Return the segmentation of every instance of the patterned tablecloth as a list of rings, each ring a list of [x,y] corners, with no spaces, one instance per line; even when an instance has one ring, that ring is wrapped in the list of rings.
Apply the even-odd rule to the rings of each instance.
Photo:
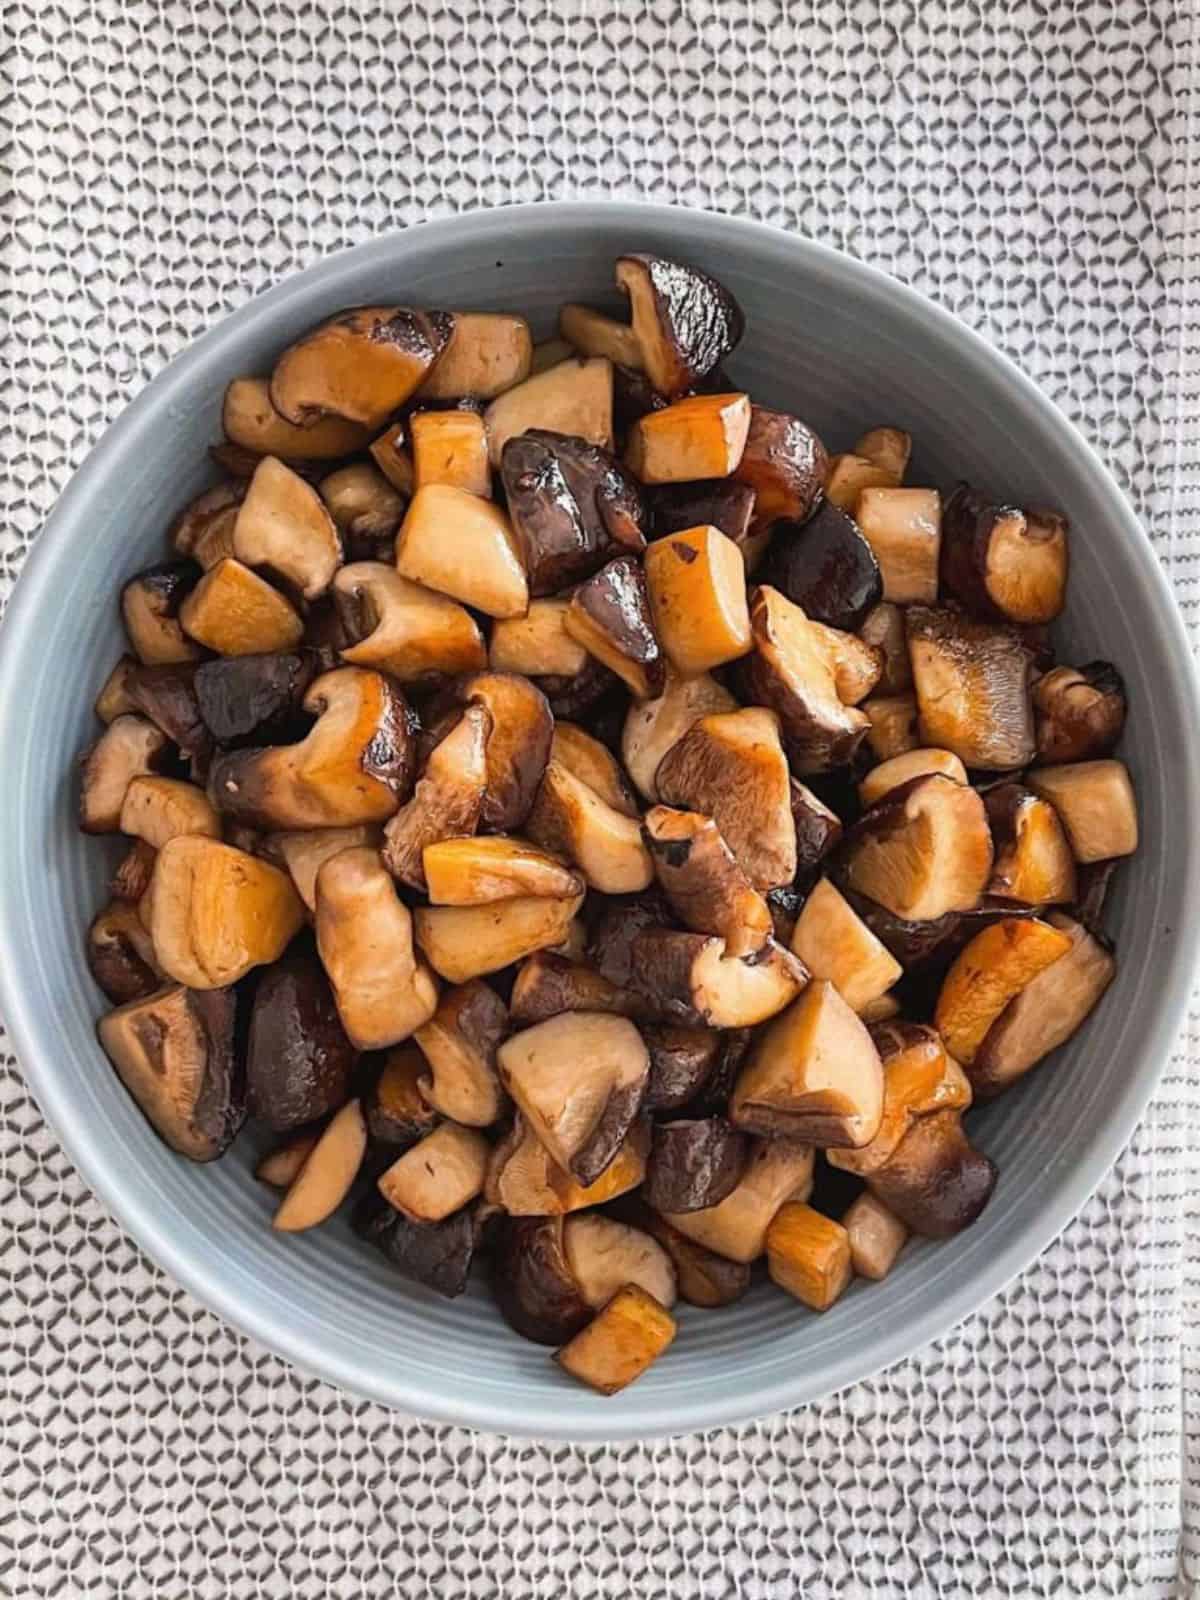
[[[937,297],[1014,357],[1101,447],[1150,528],[1192,626],[1200,619],[1200,310],[1194,273],[1195,0],[844,0],[788,5],[770,0],[425,0],[425,4],[279,0],[10,0],[0,13],[4,65],[0,369],[7,420],[0,455],[0,574],[9,585],[55,496],[107,423],[167,360],[233,307],[321,254],[433,215],[516,200],[589,195],[646,196],[775,221],[871,259]],[[0,1589],[15,1599],[104,1597],[549,1596],[1142,1597],[1200,1593],[1200,1433],[1195,1429],[1200,1033],[1194,1016],[1133,1144],[1083,1213],[1012,1289],[942,1342],[876,1380],[793,1415],[667,1443],[590,1449],[520,1443],[412,1422],[308,1379],[229,1330],[147,1262],[83,1187],[7,1057],[0,1066]]]

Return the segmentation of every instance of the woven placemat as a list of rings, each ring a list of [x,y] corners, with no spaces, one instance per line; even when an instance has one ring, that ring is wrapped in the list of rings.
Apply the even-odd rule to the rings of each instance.
[[[0,571],[6,591],[55,496],[105,426],[168,359],[230,309],[320,254],[434,215],[514,200],[612,194],[700,205],[784,224],[873,260],[941,300],[1015,358],[1097,443],[1148,524],[1193,628],[1200,619],[1200,361],[1191,170],[1196,64],[1193,6],[1170,0],[781,4],[734,0],[600,5],[573,0],[430,0],[426,3],[17,3],[3,7],[5,167],[0,373],[7,422],[0,452]],[[1190,1143],[1200,1120],[1200,1028],[1194,1016],[1134,1143],[1081,1216],[1012,1289],[942,1342],[871,1383],[769,1423],[652,1445],[587,1449],[513,1442],[409,1421],[305,1378],[224,1326],[149,1264],[91,1197],[45,1126],[11,1058],[0,1067],[0,1591],[17,1599],[114,1597],[547,1596],[1140,1597],[1200,1590],[1200,1443],[1185,1406],[1200,1381],[1196,1323],[1200,1194]]]

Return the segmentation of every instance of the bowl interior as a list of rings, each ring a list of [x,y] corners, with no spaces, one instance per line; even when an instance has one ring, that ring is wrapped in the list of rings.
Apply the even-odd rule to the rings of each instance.
[[[1066,423],[1015,371],[944,314],[869,269],[773,230],[660,208],[596,205],[519,208],[429,225],[343,254],[276,289],[211,332],[155,382],[99,447],[61,500],[9,611],[0,663],[0,738],[8,760],[0,827],[4,1008],[33,1089],[85,1176],[142,1245],[209,1304],[307,1369],[374,1397],[429,1416],[515,1432],[590,1439],[642,1436],[734,1421],[817,1396],[895,1360],[972,1310],[1034,1256],[1080,1206],[1128,1135],[1152,1087],[1186,995],[1190,959],[1171,936],[1196,910],[1196,707],[1183,632],[1148,545],[1111,482]],[[75,757],[96,733],[90,703],[123,645],[116,603],[120,581],[163,553],[170,516],[210,479],[204,448],[217,438],[221,391],[235,374],[265,370],[288,340],[343,304],[396,300],[522,312],[547,336],[562,299],[611,301],[611,259],[625,248],[657,250],[702,264],[728,284],[747,311],[747,333],[730,369],[757,400],[800,412],[838,449],[875,422],[899,423],[918,441],[912,481],[948,485],[961,476],[1067,513],[1074,531],[1070,612],[1058,635],[1063,660],[1109,656],[1125,674],[1132,711],[1124,749],[1139,791],[1144,841],[1137,865],[1118,874],[1109,924],[1119,932],[1120,974],[1096,1017],[1057,1061],[973,1117],[974,1136],[1001,1168],[997,1194],[980,1224],[956,1241],[910,1247],[883,1285],[856,1284],[832,1311],[818,1318],[765,1286],[719,1315],[684,1309],[675,1350],[625,1395],[603,1401],[562,1378],[544,1351],[512,1336],[479,1286],[453,1304],[395,1278],[341,1221],[303,1237],[278,1238],[267,1225],[273,1202],[250,1175],[256,1151],[248,1136],[218,1165],[195,1168],[163,1148],[115,1080],[92,1034],[102,1003],[81,957],[83,929],[102,901],[110,856],[75,830]]]

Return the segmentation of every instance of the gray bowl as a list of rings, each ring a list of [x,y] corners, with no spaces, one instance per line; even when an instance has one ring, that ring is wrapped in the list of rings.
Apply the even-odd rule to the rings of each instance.
[[[157,1262],[230,1322],[308,1370],[358,1393],[431,1418],[513,1433],[591,1441],[653,1436],[737,1422],[820,1397],[908,1355],[979,1307],[1027,1265],[1080,1208],[1127,1140],[1155,1085],[1188,997],[1199,890],[1200,771],[1196,688],[1184,629],[1149,543],[1104,467],[1067,421],[1015,368],[945,312],[860,262],[767,227],[673,208],[591,203],[516,207],[431,224],[351,250],[291,279],[230,317],[160,374],[109,432],[68,487],[35,548],[8,611],[0,644],[0,748],[6,756],[0,811],[0,1002],[30,1086],[73,1160],[109,1209]],[[1144,845],[1119,876],[1111,913],[1121,971],[1097,1015],[1062,1055],[973,1119],[974,1134],[1002,1174],[991,1208],[971,1231],[947,1244],[910,1246],[884,1284],[859,1283],[819,1318],[765,1285],[736,1307],[712,1314],[683,1308],[677,1345],[636,1386],[604,1401],[561,1376],[546,1352],[511,1335],[481,1286],[452,1304],[398,1280],[340,1221],[308,1235],[281,1238],[268,1228],[272,1199],[251,1177],[255,1153],[246,1138],[218,1165],[197,1168],[164,1149],[115,1079],[92,1033],[103,1004],[81,957],[83,930],[105,895],[106,852],[75,829],[75,757],[95,734],[91,701],[123,645],[116,600],[119,582],[162,554],[169,517],[208,480],[204,447],[217,437],[222,389],[235,374],[260,371],[300,332],[344,304],[397,301],[522,311],[545,336],[563,299],[610,299],[612,257],[626,248],[657,250],[702,265],[726,282],[746,308],[748,331],[732,370],[758,401],[800,412],[837,448],[877,421],[905,426],[918,442],[913,481],[946,485],[959,476],[1065,511],[1074,531],[1070,610],[1059,635],[1064,660],[1111,657],[1126,676],[1132,711],[1124,748],[1140,797]]]

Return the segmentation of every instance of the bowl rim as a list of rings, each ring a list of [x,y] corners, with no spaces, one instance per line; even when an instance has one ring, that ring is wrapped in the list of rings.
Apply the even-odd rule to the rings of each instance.
[[[532,1427],[518,1403],[431,1394],[398,1381],[383,1381],[332,1346],[309,1338],[303,1322],[285,1321],[227,1291],[210,1257],[179,1242],[152,1211],[125,1193],[118,1164],[95,1155],[81,1114],[53,1069],[52,1021],[35,1016],[8,962],[0,960],[0,1007],[25,1081],[71,1161],[120,1226],[161,1270],[229,1324],[299,1369],[356,1395],[431,1421],[517,1436],[591,1443],[663,1437],[753,1420],[836,1393],[917,1353],[998,1295],[1060,1234],[1095,1191],[1132,1135],[1161,1079],[1190,996],[1200,951],[1177,939],[1169,951],[1156,1011],[1136,1071],[1128,1077],[1103,1122],[1072,1159],[1035,1223],[999,1246],[984,1268],[880,1338],[868,1353],[855,1349],[824,1364],[817,1382],[802,1371],[757,1389],[751,1398],[718,1392],[697,1401],[650,1404],[636,1423],[577,1416],[558,1428],[552,1418]],[[883,291],[930,322],[968,354],[997,368],[1037,427],[1049,430],[1074,451],[1139,557],[1167,648],[1179,664],[1178,693],[1200,722],[1200,679],[1174,593],[1145,531],[1109,470],[1081,432],[1011,359],[950,310],[868,262],[777,225],[708,210],[633,200],[544,201],[475,209],[402,228],[327,255],[228,313],[168,363],[106,429],[66,485],[35,542],[9,599],[0,629],[0,748],[9,749],[19,689],[9,665],[28,649],[42,605],[52,601],[55,567],[67,555],[57,536],[88,500],[109,459],[164,409],[214,352],[235,349],[248,325],[294,292],[297,283],[334,292],[342,274],[374,260],[391,264],[411,236],[453,247],[487,236],[498,220],[544,220],[556,226],[626,217],[630,228],[673,228],[685,221],[694,247],[707,238],[734,246],[748,235],[787,249],[810,270]],[[21,944],[20,900],[0,877],[0,951]],[[1189,749],[1179,753],[1191,791],[1200,795],[1200,757]],[[1200,879],[1192,873],[1184,890],[1189,921],[1200,917]]]

